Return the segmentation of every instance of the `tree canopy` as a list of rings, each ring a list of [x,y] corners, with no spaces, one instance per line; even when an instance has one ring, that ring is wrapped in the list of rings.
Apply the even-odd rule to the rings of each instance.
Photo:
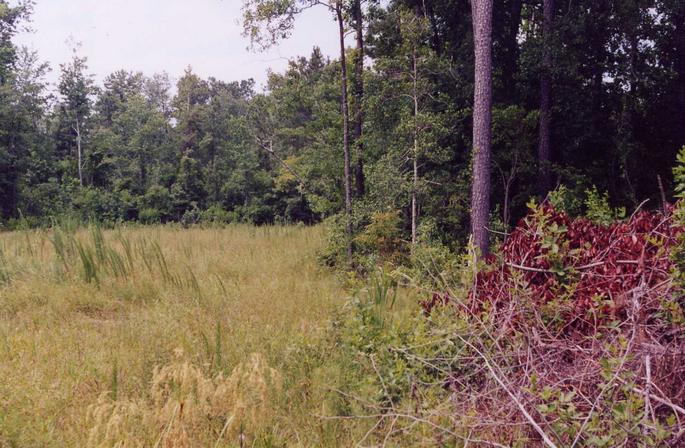
[[[72,61],[63,65],[55,93],[43,79],[48,66],[32,53],[13,44],[15,34],[32,12],[30,2],[13,7],[0,0],[0,189],[2,221],[7,225],[41,225],[60,215],[74,215],[84,220],[154,222],[245,221],[259,224],[278,222],[313,222],[341,217],[351,202],[351,226],[356,235],[383,213],[395,214],[400,238],[414,243],[430,238],[452,247],[466,244],[472,215],[471,194],[476,74],[471,6],[468,0],[394,0],[382,4],[372,1],[245,0],[244,33],[258,49],[268,47],[289,36],[301,10],[322,5],[335,13],[339,7],[343,35],[354,35],[354,44],[332,59],[324,56],[312,40],[312,54],[291,60],[284,73],[271,73],[263,91],[251,80],[231,82],[201,77],[188,67],[173,89],[167,76],[116,70],[100,86],[93,81],[86,56],[75,52]],[[564,184],[581,208],[583,193],[592,188],[607,192],[614,206],[634,207],[647,198],[655,208],[672,195],[671,169],[677,152],[685,143],[685,6],[678,0],[544,1],[500,0],[493,2],[491,32],[492,135],[490,160],[484,160],[491,196],[482,203],[488,229],[506,230],[524,215],[529,198]],[[349,146],[348,180],[344,175],[343,142]],[[346,129],[340,103],[349,110]],[[349,82],[349,96],[343,97],[342,83]]]

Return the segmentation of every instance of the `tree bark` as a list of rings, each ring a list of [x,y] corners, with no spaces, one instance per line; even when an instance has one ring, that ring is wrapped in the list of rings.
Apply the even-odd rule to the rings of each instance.
[[[418,168],[419,146],[419,121],[418,76],[418,60],[416,50],[414,50],[412,61],[413,63],[413,98],[414,130],[413,141],[414,145],[413,164],[413,180],[412,187],[411,210],[411,238],[412,246],[415,246],[417,239],[418,213],[418,200],[417,196],[418,184]]]
[[[83,185],[83,171],[82,166],[83,168],[82,157],[82,143],[79,120],[77,115],[75,128],[76,133],[77,153],[78,173],[79,179],[79,183],[82,188]]]
[[[346,248],[348,263],[352,264],[352,203],[351,170],[350,143],[348,99],[347,76],[345,45],[344,37],[345,35],[343,14],[342,13],[342,0],[336,0],[335,9],[339,28],[341,77],[341,109],[343,121],[343,140],[344,174],[345,206],[346,228],[346,235],[347,237]]]
[[[471,231],[475,244],[483,257],[489,253],[489,241],[487,227],[489,216],[490,190],[490,164],[492,105],[492,16],[493,0],[471,0],[474,39],[475,71],[473,122],[473,171],[471,205]]]
[[[539,193],[544,197],[554,187],[551,168],[553,157],[551,142],[551,77],[550,73],[552,66],[551,53],[550,49],[555,7],[554,0],[543,0],[543,36],[542,72],[540,80],[540,107],[539,130],[538,155],[539,171]]]
[[[355,145],[356,157],[355,175],[356,197],[361,198],[365,193],[365,181],[363,168],[364,164],[363,124],[364,120],[364,82],[363,78],[364,68],[364,58],[365,54],[363,28],[363,16],[361,4],[361,0],[355,0],[353,4],[353,17],[356,39],[354,89],[354,93],[355,99],[354,104],[355,108],[354,113],[354,129],[353,140]]]
[[[144,194],[146,190],[147,174],[147,167],[144,155],[143,149],[139,149],[138,152],[139,169],[140,185],[140,190],[141,194]]]

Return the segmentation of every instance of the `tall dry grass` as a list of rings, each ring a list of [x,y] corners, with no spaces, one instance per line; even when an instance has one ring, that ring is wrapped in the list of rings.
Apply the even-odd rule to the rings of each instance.
[[[131,227],[104,231],[96,227],[78,230],[69,227],[0,234],[0,446],[223,446],[284,444],[307,446],[341,438],[341,434],[310,418],[317,404],[311,383],[316,376],[302,362],[302,347],[315,346],[323,335],[329,316],[345,295],[331,274],[318,267],[314,256],[325,240],[323,227],[253,227],[237,225],[219,229],[184,229],[169,227]]]

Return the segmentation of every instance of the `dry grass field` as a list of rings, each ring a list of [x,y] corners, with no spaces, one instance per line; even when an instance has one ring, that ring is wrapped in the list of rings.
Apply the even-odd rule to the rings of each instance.
[[[346,297],[334,276],[317,265],[316,252],[324,242],[324,228],[231,226],[224,228],[137,227],[102,230],[94,227],[77,230],[64,225],[53,229],[0,234],[0,447],[104,446],[139,447],[330,445],[343,442],[341,428],[312,417],[320,403],[315,392],[316,362],[308,365],[307,347],[315,347],[323,337],[330,314]],[[312,357],[326,357],[312,348]]]

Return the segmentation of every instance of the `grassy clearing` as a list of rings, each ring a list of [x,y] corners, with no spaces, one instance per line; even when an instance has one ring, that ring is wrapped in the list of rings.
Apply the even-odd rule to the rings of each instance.
[[[0,446],[237,446],[242,432],[247,445],[344,445],[347,431],[341,424],[312,417],[322,405],[322,366],[327,354],[322,342],[331,314],[346,295],[332,275],[318,267],[314,256],[324,241],[324,228],[231,226],[223,229],[184,229],[169,227],[136,227],[103,231],[98,228],[16,232],[0,235],[0,378]]]

